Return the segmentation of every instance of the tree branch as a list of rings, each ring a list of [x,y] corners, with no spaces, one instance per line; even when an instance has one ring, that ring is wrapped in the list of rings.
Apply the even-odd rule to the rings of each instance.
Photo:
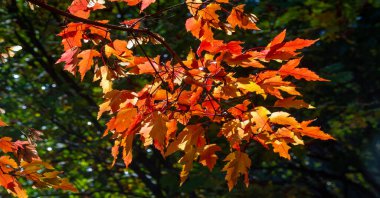
[[[109,29],[113,30],[117,30],[124,31],[130,33],[146,34],[148,36],[153,38],[164,46],[173,57],[186,71],[190,69],[183,63],[181,59],[175,51],[171,48],[167,42],[165,42],[163,38],[152,32],[147,29],[135,29],[122,26],[115,25],[109,24],[104,24],[99,22],[86,19],[79,17],[55,8],[44,3],[43,1],[39,0],[26,0],[29,2],[42,8],[54,13],[71,19],[77,21],[92,25]]]

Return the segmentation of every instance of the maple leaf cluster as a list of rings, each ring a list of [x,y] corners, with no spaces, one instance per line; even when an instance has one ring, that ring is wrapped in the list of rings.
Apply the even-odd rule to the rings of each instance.
[[[27,196],[26,192],[22,187],[17,178],[24,178],[33,182],[33,186],[37,188],[50,188],[68,190],[75,192],[78,190],[67,180],[69,179],[58,177],[63,172],[57,171],[48,163],[41,160],[37,153],[35,141],[37,140],[41,140],[40,136],[42,133],[34,129],[29,129],[28,137],[28,141],[22,141],[18,140],[14,141],[9,137],[4,137],[0,138],[0,186],[4,187],[10,194],[22,198],[26,198]],[[0,120],[0,127],[8,126],[6,123]]]
[[[258,18],[253,14],[245,12],[244,5],[233,5],[227,0],[204,1],[200,0],[185,0],[191,17],[186,20],[185,29],[201,43],[196,51],[190,50],[186,58],[181,58],[170,47],[161,36],[143,27],[145,18],[131,18],[122,22],[123,26],[109,25],[107,20],[71,22],[59,34],[65,51],[57,63],[65,62],[64,69],[74,74],[79,71],[82,80],[93,67],[94,81],[99,81],[104,94],[104,102],[100,105],[98,119],[106,113],[112,116],[103,135],[110,135],[114,142],[112,153],[114,165],[120,154],[127,168],[132,161],[134,141],[138,138],[145,147],[153,145],[165,158],[178,151],[183,154],[178,162],[183,165],[180,175],[181,184],[185,183],[195,160],[212,170],[220,156],[224,155],[226,178],[230,191],[240,176],[244,176],[245,185],[249,184],[248,171],[251,165],[251,160],[245,148],[255,141],[286,159],[291,159],[289,152],[291,145],[304,145],[303,136],[324,140],[334,139],[329,135],[323,132],[319,127],[311,126],[312,121],[299,121],[284,110],[291,108],[315,108],[301,99],[302,95],[294,84],[295,80],[318,81],[328,81],[301,65],[300,50],[313,44],[318,40],[297,39],[285,42],[285,30],[275,37],[267,46],[244,50],[244,42],[219,40],[213,38],[216,32],[230,35],[239,30],[260,30],[256,25]],[[154,80],[138,91],[113,89],[114,81],[132,75],[151,75]],[[87,20],[93,11],[105,8],[103,1],[74,0],[67,10],[72,14]],[[165,61],[159,56],[148,55],[142,46],[147,43],[162,44],[172,56],[173,60]],[[211,123],[215,123],[220,126],[218,137],[226,139],[229,144],[229,154],[222,153],[227,149],[210,141],[208,130]],[[140,6],[141,13],[155,0],[109,0],[126,2],[129,6]],[[112,31],[124,31],[128,34],[122,39],[111,36]],[[239,67],[251,72],[243,76],[234,71]],[[281,65],[276,69],[269,69],[268,65],[273,62]],[[259,105],[258,100],[264,100],[264,105]]]

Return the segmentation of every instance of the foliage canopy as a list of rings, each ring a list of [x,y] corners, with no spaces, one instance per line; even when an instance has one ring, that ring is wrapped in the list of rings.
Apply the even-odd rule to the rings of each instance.
[[[66,20],[78,20],[66,24],[60,34],[65,51],[57,62],[65,64],[64,68],[72,74],[79,72],[81,82],[91,78],[95,81],[99,80],[104,100],[101,104],[98,119],[103,115],[109,120],[105,134],[115,141],[111,152],[114,159],[110,164],[120,166],[117,159],[120,151],[124,164],[133,168],[132,153],[140,153],[137,149],[154,147],[165,157],[175,154],[183,168],[180,175],[181,184],[186,181],[195,160],[212,170],[219,158],[224,159],[225,178],[231,191],[240,175],[244,175],[246,185],[250,182],[248,169],[251,165],[251,157],[256,151],[252,149],[252,145],[261,145],[278,153],[285,158],[290,159],[289,151],[291,145],[303,144],[302,135],[325,140],[333,138],[316,127],[308,126],[312,121],[300,122],[283,109],[314,108],[301,99],[301,95],[296,88],[297,80],[326,81],[307,68],[300,66],[301,58],[299,50],[316,42],[316,40],[306,40],[297,38],[290,41],[284,41],[286,30],[276,36],[270,43],[259,47],[244,43],[239,35],[244,30],[257,30],[257,17],[244,10],[244,5],[234,5],[224,1],[207,2],[189,1],[179,5],[188,7],[191,17],[187,16],[183,27],[199,41],[192,47],[197,50],[178,50],[172,47],[172,37],[158,35],[149,25],[150,18],[159,18],[163,13],[162,9],[148,14],[152,1],[124,1],[130,6],[138,5],[141,13],[146,13],[139,18],[129,17],[119,26],[109,25],[119,23],[115,21],[96,21],[103,18],[96,14],[114,7],[101,1],[73,1],[65,14]],[[40,1],[30,1],[57,14],[59,10]],[[144,79],[142,84],[133,87],[129,84],[134,79]],[[294,114],[294,110],[286,110]]]

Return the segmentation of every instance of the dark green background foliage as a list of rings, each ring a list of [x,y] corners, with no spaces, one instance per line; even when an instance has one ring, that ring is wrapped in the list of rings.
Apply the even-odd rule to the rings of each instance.
[[[286,28],[289,40],[297,37],[313,39],[320,38],[318,43],[304,51],[303,64],[331,81],[327,83],[298,83],[305,96],[305,100],[315,106],[317,110],[303,110],[294,112],[297,117],[305,120],[317,117],[317,123],[327,132],[336,137],[337,141],[308,140],[304,146],[297,146],[291,150],[293,161],[287,161],[258,145],[253,145],[249,151],[252,161],[250,173],[251,186],[247,189],[240,183],[230,194],[224,179],[224,173],[220,172],[222,164],[218,164],[213,172],[196,164],[183,188],[179,186],[179,169],[174,156],[165,160],[153,148],[146,151],[137,143],[134,149],[134,161],[127,171],[120,160],[111,168],[110,142],[107,138],[101,139],[107,117],[96,121],[97,106],[101,101],[102,94],[97,82],[92,82],[89,73],[83,82],[62,70],[62,66],[54,64],[62,52],[59,39],[56,35],[67,22],[65,19],[40,9],[31,12],[23,0],[1,0],[0,5],[0,50],[4,51],[6,46],[21,45],[24,49],[6,63],[0,63],[0,107],[7,112],[0,117],[14,126],[1,129],[0,133],[21,139],[23,127],[30,127],[44,131],[44,140],[39,143],[40,155],[64,173],[80,189],[78,194],[49,190],[36,190],[28,187],[30,196],[115,197],[253,197],[380,197],[380,135],[379,131],[380,109],[379,93],[380,87],[380,61],[380,2],[376,0],[285,0],[246,1],[247,8],[260,18],[258,25],[263,31],[251,32],[240,32],[228,38],[221,31],[216,37],[231,40],[244,40],[247,48],[264,46],[277,34]],[[162,35],[181,56],[185,57],[191,45],[194,49],[199,43],[183,28],[187,16],[186,6],[180,6],[155,18],[151,18],[142,25]],[[115,24],[123,20],[138,16],[138,9],[128,7],[124,4],[112,3],[107,9],[96,12],[94,19],[108,19]],[[118,82],[117,86],[137,89],[150,80],[134,77]],[[181,1],[158,1],[146,11],[152,13]],[[162,46],[145,46],[150,54],[165,54]],[[70,1],[50,1],[48,3],[64,10]],[[113,32],[114,38],[126,38],[124,33]],[[10,196],[1,188],[0,197]],[[219,156],[223,158],[228,151],[222,151]]]

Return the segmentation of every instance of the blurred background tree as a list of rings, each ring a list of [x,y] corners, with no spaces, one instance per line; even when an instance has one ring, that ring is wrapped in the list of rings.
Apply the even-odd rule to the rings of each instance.
[[[311,65],[313,70],[332,81],[328,83],[309,83],[303,88],[305,100],[312,103],[316,110],[298,111],[298,115],[306,118],[319,117],[317,121],[323,129],[337,138],[336,142],[310,141],[292,151],[293,161],[285,160],[259,146],[253,146],[252,167],[250,173],[251,187],[247,189],[240,184],[229,194],[224,181],[224,174],[220,172],[221,164],[211,174],[207,168],[196,165],[190,175],[189,180],[179,188],[178,168],[173,158],[165,160],[153,149],[146,151],[140,145],[136,145],[134,161],[128,170],[120,163],[109,169],[112,159],[110,153],[111,144],[107,138],[101,139],[107,117],[96,120],[97,108],[101,98],[101,90],[88,74],[82,83],[54,63],[61,53],[60,38],[55,35],[68,21],[61,17],[40,9],[31,12],[24,0],[2,0],[0,4],[0,49],[3,54],[6,47],[20,45],[24,48],[12,59],[0,63],[0,112],[7,115],[0,117],[16,127],[1,129],[1,133],[18,138],[23,137],[19,127],[30,127],[44,131],[44,140],[39,145],[40,155],[65,173],[80,190],[78,194],[48,190],[41,191],[29,188],[30,196],[47,197],[86,197],[276,197],[380,197],[380,135],[379,131],[380,109],[379,93],[380,85],[379,49],[380,33],[380,1],[376,0],[266,0],[245,0],[248,9],[260,18],[258,25],[262,30],[249,33],[234,34],[230,40],[244,40],[247,48],[263,46],[286,27],[289,36],[313,39],[320,38],[319,43],[305,51],[304,64]],[[145,22],[145,26],[164,36],[175,50],[185,56],[190,46],[198,46],[182,25],[188,16],[185,5],[175,8]],[[96,12],[97,18],[109,19],[112,23],[139,16],[138,9],[129,7],[121,3],[112,3],[104,11]],[[177,0],[156,0],[156,4],[146,10],[151,13],[182,2]],[[116,85],[141,88],[147,79],[132,77]],[[59,1],[49,1],[50,5],[65,10],[69,2]],[[147,48],[148,53],[158,53],[166,57],[165,52],[158,47]],[[0,197],[10,196],[0,188]]]

